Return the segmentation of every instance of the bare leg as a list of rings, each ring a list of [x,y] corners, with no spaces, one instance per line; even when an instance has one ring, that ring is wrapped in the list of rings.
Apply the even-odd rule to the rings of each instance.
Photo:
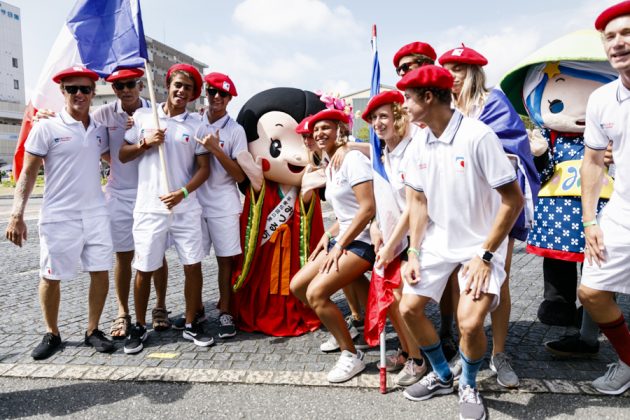
[[[314,261],[309,261],[294,275],[290,282],[290,292],[303,303],[308,306],[309,304],[306,295],[307,289],[309,285],[318,274],[321,266],[326,256],[322,251]]]
[[[470,360],[477,360],[482,358],[486,350],[487,344],[486,336],[483,326],[485,317],[488,313],[493,300],[493,296],[489,294],[484,294],[477,300],[473,300],[472,294],[464,294],[460,296],[458,311],[458,322],[460,334],[460,348],[463,354]]]
[[[164,256],[162,267],[154,271],[152,276],[155,289],[156,293],[156,308],[166,309],[166,305],[165,301],[166,297],[168,280],[168,267],[167,262]]]
[[[116,261],[114,271],[114,282],[118,306],[118,316],[120,317],[129,314],[129,299],[132,270],[131,266],[134,255],[134,251],[129,251],[125,252],[116,252]]]
[[[136,317],[136,322],[146,327],[146,314],[150,292],[151,286],[151,280],[152,272],[144,272],[137,270],[134,285],[134,298]]]
[[[190,265],[184,265],[185,282],[184,293],[186,304],[185,312],[186,316],[186,324],[192,324],[195,318],[195,315],[198,309],[199,303],[201,301],[203,281],[201,267],[201,262]]]
[[[623,314],[615,301],[613,292],[610,292],[597,290],[581,285],[578,291],[580,300],[584,307],[588,312],[595,323],[599,324],[603,324],[616,321]]]
[[[95,272],[90,272],[91,281],[89,291],[88,318],[87,332],[90,336],[94,330],[98,328],[99,321],[105,304],[109,288],[109,282],[108,271],[99,271]]]
[[[217,256],[218,272],[219,298],[219,309],[221,313],[229,313],[230,299],[232,291],[231,286],[232,267],[233,263],[233,257],[221,257]]]
[[[39,292],[40,304],[47,330],[47,332],[53,333],[55,335],[59,335],[58,322],[58,316],[60,301],[60,281],[56,280],[50,280],[42,278],[39,285]]]
[[[407,327],[412,336],[415,343],[422,347],[426,347],[435,344],[440,340],[432,322],[426,317],[425,310],[427,304],[431,299],[424,296],[409,294],[404,294],[400,304],[400,311]]]
[[[401,288],[394,291],[395,300],[390,306],[388,312],[388,316],[398,336],[402,350],[410,355],[409,356],[415,359],[421,359],[422,357],[418,346],[415,341],[411,332],[408,328],[401,314],[399,305],[402,298]]]
[[[505,352],[505,345],[508,333],[510,313],[511,311],[511,300],[509,286],[509,281],[512,255],[515,241],[514,238],[509,238],[505,264],[506,278],[500,290],[500,301],[499,305],[491,314],[491,322],[492,326],[493,342],[492,355]]]

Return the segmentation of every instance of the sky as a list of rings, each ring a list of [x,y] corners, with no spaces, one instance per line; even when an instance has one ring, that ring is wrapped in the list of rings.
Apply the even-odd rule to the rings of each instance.
[[[141,0],[145,34],[184,52],[207,64],[210,70],[228,74],[234,82],[239,94],[227,109],[235,115],[242,104],[255,93],[271,87],[286,86],[336,93],[343,95],[369,88],[371,77],[371,26],[376,23],[378,30],[378,44],[382,84],[394,85],[398,79],[392,63],[393,54],[402,46],[413,41],[429,42],[439,55],[463,43],[485,55],[490,61],[486,68],[489,85],[497,84],[504,74],[535,50],[561,36],[579,29],[592,28],[594,20],[601,11],[620,0],[476,0],[450,0],[436,1],[414,0],[369,0],[347,1],[312,0],[241,0],[203,1]],[[28,101],[30,89],[34,86],[53,42],[75,0],[11,0],[7,2],[21,9],[26,91]]]

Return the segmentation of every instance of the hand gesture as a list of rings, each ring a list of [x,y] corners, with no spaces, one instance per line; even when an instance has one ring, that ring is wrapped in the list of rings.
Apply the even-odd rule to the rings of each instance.
[[[128,115],[126,119],[125,130],[128,130],[133,127],[134,123],[133,117],[129,116]]]
[[[530,143],[531,152],[533,156],[538,157],[543,155],[547,150],[549,146],[547,141],[544,137],[539,129],[534,129],[530,130],[528,129],[527,131]]]
[[[482,294],[487,290],[491,272],[491,263],[484,262],[479,256],[475,256],[467,263],[462,266],[461,273],[462,277],[467,278],[464,290],[465,294],[473,293],[473,299],[476,300],[480,298]]]
[[[222,152],[222,147],[221,149],[220,142],[219,130],[218,128],[214,134],[210,133],[205,136],[201,139],[195,137],[195,140],[200,144],[204,146],[208,151],[214,155]]]
[[[22,217],[20,216],[11,216],[6,231],[6,238],[11,242],[20,247],[22,247],[22,243],[27,240],[27,227]]]
[[[332,268],[335,272],[339,272],[339,258],[348,252],[344,249],[342,249],[338,246],[334,246],[330,252],[329,251],[326,258],[323,263],[324,264],[320,268],[319,272],[325,274],[329,273]]]
[[[261,190],[263,181],[263,175],[262,162],[259,156],[255,162],[253,157],[249,151],[243,150],[238,154],[236,158],[237,162],[241,168],[248,178],[253,189],[257,192]]]
[[[327,256],[328,254],[328,246],[329,240],[328,235],[324,234],[310,255],[308,260],[310,261],[314,261],[317,257],[322,250]]]

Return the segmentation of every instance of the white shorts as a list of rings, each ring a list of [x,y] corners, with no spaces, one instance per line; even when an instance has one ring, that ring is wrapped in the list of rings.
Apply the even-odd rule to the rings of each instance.
[[[426,249],[422,248],[419,256],[421,269],[420,277],[420,281],[414,285],[410,285],[404,282],[403,290],[403,294],[413,294],[428,297],[439,303],[447,283],[450,276],[460,264],[468,263],[468,260],[459,262],[448,262],[442,257]],[[491,264],[492,268],[488,285],[484,293],[494,295],[494,299],[490,309],[491,312],[498,307],[500,300],[500,289],[505,279],[506,275],[504,268],[505,258],[499,254],[495,254]],[[460,270],[458,273],[458,281],[460,292],[464,289],[467,279]]]
[[[183,213],[162,214],[138,212],[134,214],[133,234],[135,247],[135,256],[133,266],[137,270],[145,272],[152,272],[162,267],[164,254],[167,248],[171,243],[175,246],[181,262],[184,266],[199,263],[203,258],[203,253],[201,235],[201,208]]]
[[[237,255],[241,253],[240,234],[240,216],[237,214],[219,217],[202,217],[202,235],[204,255],[208,255],[212,246],[214,246],[215,255],[219,257],[228,257]]]
[[[113,249],[110,228],[109,216],[97,216],[88,218],[39,224],[40,250],[40,276],[49,280],[69,280],[75,277],[79,261],[83,271],[90,272],[111,270],[113,263]]]
[[[135,204],[135,200],[127,200],[111,195],[106,195],[108,211],[110,216],[111,232],[114,249],[114,252],[126,252],[134,250],[134,241],[132,232],[134,219],[133,212]]]
[[[585,259],[582,275],[581,284],[590,288],[597,290],[627,294],[630,294],[630,226],[624,226],[609,218],[604,208],[604,210],[599,218],[599,224],[602,230],[605,249],[605,256],[606,260],[600,267],[595,264],[591,265]]]

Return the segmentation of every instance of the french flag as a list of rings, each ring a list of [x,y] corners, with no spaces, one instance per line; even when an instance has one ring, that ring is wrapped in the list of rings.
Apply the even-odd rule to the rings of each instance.
[[[104,77],[110,74],[117,68],[144,67],[144,61],[148,56],[141,16],[139,0],[78,0],[68,17],[51,49],[48,57],[26,107],[13,163],[14,179],[18,180],[23,166],[24,152],[24,144],[32,127],[33,117],[39,109],[61,110],[64,105],[64,101],[57,84],[52,81],[52,76],[64,69],[74,66],[84,66]]]

